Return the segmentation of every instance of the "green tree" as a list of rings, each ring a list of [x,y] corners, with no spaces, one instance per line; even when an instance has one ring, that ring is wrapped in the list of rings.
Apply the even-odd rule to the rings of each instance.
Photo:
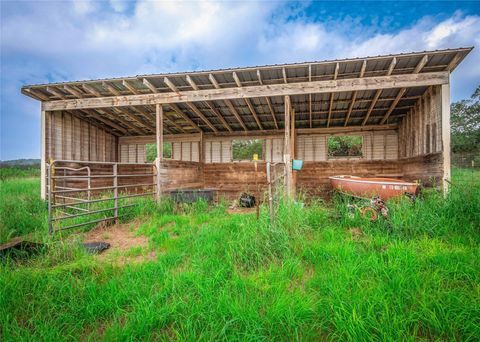
[[[155,159],[157,155],[157,151],[156,144],[146,144],[146,161],[149,162],[153,162]],[[171,143],[164,143],[163,146],[163,157],[166,158],[171,158],[172,156],[172,147]]]
[[[451,125],[452,147],[452,152],[475,152],[480,151],[480,86],[478,86],[471,98],[459,101],[451,104]]]

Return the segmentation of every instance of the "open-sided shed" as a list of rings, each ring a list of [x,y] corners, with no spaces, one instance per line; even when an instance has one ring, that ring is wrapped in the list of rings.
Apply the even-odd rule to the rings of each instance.
[[[320,196],[329,190],[328,176],[342,174],[365,176],[401,176],[406,179],[431,182],[434,177],[439,183],[450,178],[450,74],[473,48],[452,49],[350,59],[193,72],[143,75],[129,77],[23,86],[21,93],[41,101],[42,133],[42,198],[46,192],[46,171],[51,161],[91,161],[108,163],[117,162],[135,165],[145,163],[146,144],[152,143],[162,147],[164,142],[171,143],[172,152],[171,159],[165,159],[159,151],[153,170],[158,195],[175,189],[194,188],[213,188],[220,196],[233,197],[246,190],[255,191],[258,184],[265,185],[265,162],[285,162],[287,172],[286,181],[288,193],[293,194],[297,188]],[[234,161],[232,155],[232,141],[241,139],[262,139],[263,150],[256,168],[253,162]],[[362,136],[361,154],[356,156],[331,156],[328,152],[329,137],[340,135]],[[291,170],[291,159],[304,160],[304,168],[295,175]]]

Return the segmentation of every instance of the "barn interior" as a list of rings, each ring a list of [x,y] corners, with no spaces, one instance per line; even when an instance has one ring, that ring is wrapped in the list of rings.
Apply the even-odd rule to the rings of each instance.
[[[461,48],[360,58],[278,65],[150,75],[25,86],[22,93],[42,102],[42,197],[46,197],[48,168],[55,160],[57,165],[74,167],[92,162],[93,173],[108,169],[112,163],[120,163],[124,173],[145,174],[136,180],[140,184],[155,183],[158,197],[179,189],[214,189],[218,198],[236,199],[243,191],[261,196],[266,187],[266,162],[284,164],[286,171],[285,183],[289,194],[304,192],[315,196],[328,197],[331,189],[328,177],[334,175],[353,175],[365,177],[396,177],[408,180],[420,180],[426,185],[440,185],[450,177],[450,74],[472,49]],[[346,137],[356,138],[356,148],[343,154],[331,150],[333,145]],[[256,144],[255,156],[236,155],[235,147],[243,142]],[[304,161],[301,171],[291,171],[292,159]],[[107,180],[93,179],[97,187]]]

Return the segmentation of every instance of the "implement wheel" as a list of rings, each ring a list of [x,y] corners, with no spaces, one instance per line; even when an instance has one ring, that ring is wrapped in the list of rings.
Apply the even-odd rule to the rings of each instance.
[[[371,221],[375,221],[379,218],[378,217],[376,210],[371,207],[366,207],[360,209],[361,216],[367,218]]]

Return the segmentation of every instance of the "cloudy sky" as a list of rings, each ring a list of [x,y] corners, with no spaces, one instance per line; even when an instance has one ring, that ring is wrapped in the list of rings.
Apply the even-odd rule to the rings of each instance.
[[[472,46],[476,47],[452,76],[452,101],[468,97],[480,83],[480,1],[466,2],[429,1],[415,2],[399,1],[389,2],[255,2],[192,2],[138,1],[1,1],[0,21],[1,77],[0,160],[23,158],[38,158],[40,154],[40,107],[38,102],[20,94],[21,85],[51,82],[125,76],[149,73],[184,71],[365,56],[392,53]]]

